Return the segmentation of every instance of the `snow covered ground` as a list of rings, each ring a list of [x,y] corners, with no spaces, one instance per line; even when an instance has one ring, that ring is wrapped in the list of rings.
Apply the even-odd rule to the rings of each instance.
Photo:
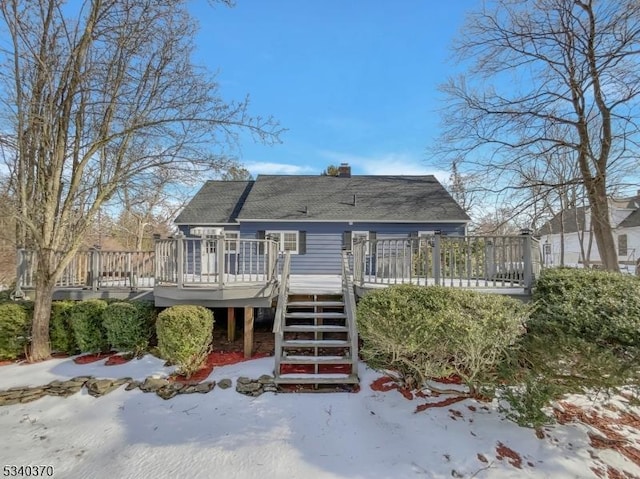
[[[381,375],[361,365],[361,390],[357,393],[286,394],[267,393],[255,398],[216,388],[208,394],[180,395],[167,401],[138,390],[127,392],[123,387],[103,397],[93,398],[84,391],[67,398],[47,397],[31,403],[0,407],[0,467],[8,464],[53,465],[56,477],[63,478],[346,478],[514,478],[527,477],[574,478],[607,477],[607,466],[632,475],[608,477],[640,477],[640,468],[617,451],[590,446],[590,427],[573,423],[545,428],[545,438],[539,439],[533,430],[522,428],[502,418],[496,405],[467,400],[445,407],[415,413],[416,407],[426,399],[406,400],[398,391],[376,392],[368,386]],[[172,371],[159,360],[150,356],[119,366],[104,366],[104,362],[76,366],[70,359],[59,359],[37,364],[0,366],[0,389],[23,385],[42,385],[54,379],[65,379],[81,375],[142,378],[153,375],[165,376]],[[254,378],[273,372],[273,357],[216,368],[208,379],[236,378],[243,375]],[[636,430],[620,430],[631,443],[637,443]],[[521,458],[521,463],[508,455],[513,451]]]

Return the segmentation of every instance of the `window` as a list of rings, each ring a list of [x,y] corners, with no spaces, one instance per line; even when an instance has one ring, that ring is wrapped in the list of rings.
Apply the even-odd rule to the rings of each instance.
[[[217,236],[215,235],[214,235],[207,234],[202,236],[206,239],[205,247],[204,251],[208,254],[214,254],[216,251],[216,240]]]
[[[354,251],[354,244],[355,244],[357,240],[369,240],[369,231],[352,231],[351,234],[351,251]],[[369,241],[366,245],[365,254],[370,254],[370,244]]]
[[[281,252],[289,251],[292,254],[299,254],[299,231],[266,231],[266,236],[273,238],[274,240],[278,242],[278,250]]]
[[[622,235],[618,235],[618,255],[621,256],[627,256],[628,254],[627,241],[627,235],[625,234],[620,234]]]
[[[226,251],[234,253],[238,251],[239,235],[239,231],[224,231],[225,241],[226,239],[225,245]]]

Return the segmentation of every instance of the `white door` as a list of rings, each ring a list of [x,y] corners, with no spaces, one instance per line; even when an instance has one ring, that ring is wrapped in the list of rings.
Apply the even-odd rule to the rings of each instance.
[[[204,238],[202,242],[201,255],[201,275],[208,276],[216,274],[216,240],[208,238]]]

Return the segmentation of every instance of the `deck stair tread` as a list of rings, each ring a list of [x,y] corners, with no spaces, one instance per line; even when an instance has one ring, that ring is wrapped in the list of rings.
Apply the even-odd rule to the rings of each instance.
[[[342,319],[346,318],[346,314],[339,312],[285,312],[285,318],[292,318],[290,319],[299,318],[325,318],[330,319],[328,318]]]
[[[299,365],[318,364],[346,364],[350,362],[350,357],[344,356],[305,356],[298,355],[294,356],[286,356],[281,360],[281,364],[295,364]]]
[[[349,329],[345,326],[323,325],[288,325],[283,328],[283,332],[331,332],[348,333]]]
[[[344,374],[284,374],[274,379],[276,384],[356,384],[360,381],[356,375]]]
[[[305,307],[344,307],[344,302],[340,301],[292,301],[287,303],[288,307],[292,308]]]
[[[300,339],[298,340],[284,340],[282,343],[283,347],[320,347],[324,348],[337,347],[350,347],[350,342],[346,340],[306,340]]]

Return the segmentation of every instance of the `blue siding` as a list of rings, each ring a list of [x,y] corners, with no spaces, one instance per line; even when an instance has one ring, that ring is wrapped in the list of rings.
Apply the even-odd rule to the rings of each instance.
[[[413,232],[431,230],[439,230],[444,234],[452,235],[457,234],[464,235],[464,224],[420,223],[356,223],[350,225],[346,222],[329,222],[325,223],[313,222],[308,223],[300,222],[280,222],[276,223],[262,222],[241,223],[240,229],[242,238],[255,238],[258,231],[277,230],[306,231],[306,254],[293,255],[291,264],[292,274],[341,274],[341,260],[342,240],[344,231],[375,231],[379,238],[398,236],[408,236]]]

